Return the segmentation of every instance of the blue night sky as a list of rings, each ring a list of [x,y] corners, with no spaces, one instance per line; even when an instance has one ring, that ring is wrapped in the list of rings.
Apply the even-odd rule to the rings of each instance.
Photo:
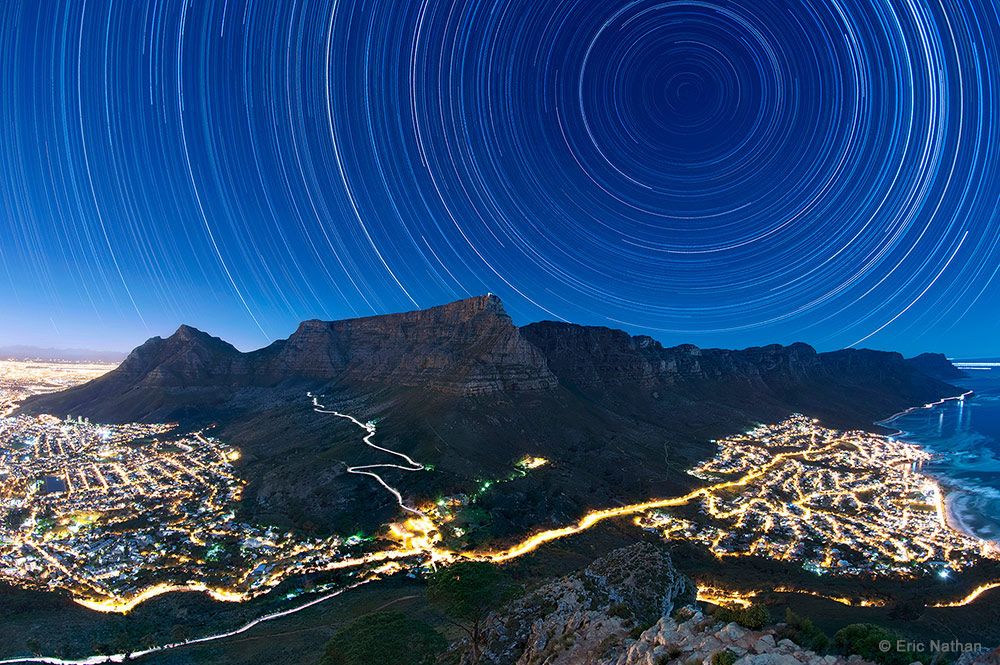
[[[620,327],[673,343],[734,347],[801,340],[825,349],[851,345],[967,356],[1000,354],[1000,16],[991,0],[782,0],[626,2],[599,0],[197,0],[4,0],[0,13],[0,342],[126,350],[185,321],[250,349],[289,334],[301,318],[331,319],[424,307],[489,291],[499,294],[517,323],[546,318]]]

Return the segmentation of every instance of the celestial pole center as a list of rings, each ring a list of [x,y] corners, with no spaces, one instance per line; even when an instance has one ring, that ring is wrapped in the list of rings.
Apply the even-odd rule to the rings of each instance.
[[[824,349],[855,345],[966,356],[990,353],[997,330],[1000,223],[1000,15],[988,0],[754,0],[680,0],[610,3],[591,0],[416,0],[224,0],[204,2],[13,1],[0,8],[0,196],[4,202],[0,307],[16,314],[0,333],[0,341],[127,348],[186,321],[252,349],[289,334],[301,318],[338,318],[413,309],[486,292],[498,293],[517,322],[556,318],[649,334],[665,342],[735,347],[802,340]]]

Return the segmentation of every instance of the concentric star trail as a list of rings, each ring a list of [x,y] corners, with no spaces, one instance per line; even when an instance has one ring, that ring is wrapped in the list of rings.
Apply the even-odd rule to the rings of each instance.
[[[249,348],[288,334],[298,321],[412,309],[489,291],[499,294],[517,321],[555,318],[653,333],[664,341],[733,346],[800,339],[828,348],[858,343],[910,351],[937,349],[970,355],[995,340],[1000,292],[1000,15],[989,0],[677,0],[610,3],[593,0],[415,0],[260,0],[135,2],[10,0],[0,10],[0,196],[3,200],[0,307],[19,313],[0,340],[129,346],[182,320],[211,329]]]

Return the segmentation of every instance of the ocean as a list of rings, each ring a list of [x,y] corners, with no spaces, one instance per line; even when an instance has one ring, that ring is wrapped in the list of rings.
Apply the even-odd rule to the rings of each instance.
[[[1000,360],[982,359],[965,371],[969,377],[950,382],[975,394],[962,400],[951,400],[930,408],[913,410],[882,424],[901,430],[900,439],[917,444],[934,455],[934,459],[923,466],[922,471],[938,480],[946,490],[949,510],[954,524],[982,539],[1000,540]],[[989,363],[997,363],[996,367],[981,369]]]

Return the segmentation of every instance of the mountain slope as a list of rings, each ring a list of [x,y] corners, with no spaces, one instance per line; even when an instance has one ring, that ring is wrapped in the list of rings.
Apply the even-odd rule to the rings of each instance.
[[[374,452],[361,444],[356,430],[343,420],[313,412],[307,391],[322,395],[323,403],[364,420],[377,419],[379,443],[435,466],[434,473],[385,474],[411,497],[429,497],[441,492],[467,492],[478,480],[510,477],[514,462],[527,453],[551,460],[542,471],[494,486],[478,503],[488,516],[488,535],[501,536],[544,522],[560,522],[579,514],[585,507],[662,496],[690,488],[693,479],[682,472],[713,451],[711,440],[799,410],[836,426],[862,427],[909,406],[956,394],[959,390],[924,374],[897,354],[862,350],[819,353],[806,344],[776,345],[735,351],[681,346],[669,348],[652,339],[605,328],[548,322],[516,328],[495,296],[481,296],[422,311],[334,322],[306,321],[288,338],[247,354],[220,340],[184,325],[168,339],[153,338],[132,352],[119,368],[83,386],[27,400],[23,412],[84,415],[99,421],[179,421],[184,428],[219,424],[213,432],[243,449],[241,473],[249,480],[244,507],[251,518],[321,531],[369,527],[394,514],[393,498],[368,479],[346,473],[346,465],[372,463]]]
[[[297,389],[341,387],[363,393],[384,387],[421,389],[458,396],[554,389],[558,384],[538,349],[525,341],[495,296],[482,296],[420,311],[331,322],[304,321],[290,337],[253,352],[243,353],[224,341],[184,324],[169,338],[154,337],[135,349],[118,368],[91,382],[47,398],[37,397],[25,406],[30,412],[81,413],[102,421],[165,420],[180,418],[194,407],[219,406],[230,400],[241,389]]]
[[[933,353],[924,353],[908,360],[910,364],[921,372],[929,376],[945,381],[957,380],[967,376],[963,371],[959,369],[946,358],[943,354]]]
[[[647,336],[632,337],[623,331],[555,322],[540,322],[523,327],[524,337],[541,349],[561,384],[598,399],[611,400],[626,398],[633,405],[665,400],[735,409],[751,419],[775,419],[797,410],[826,419],[832,425],[866,428],[875,420],[912,405],[956,394],[958,390],[927,374],[897,353],[852,348],[820,354],[807,344],[773,345],[738,350],[702,349],[692,345],[665,347]]]

